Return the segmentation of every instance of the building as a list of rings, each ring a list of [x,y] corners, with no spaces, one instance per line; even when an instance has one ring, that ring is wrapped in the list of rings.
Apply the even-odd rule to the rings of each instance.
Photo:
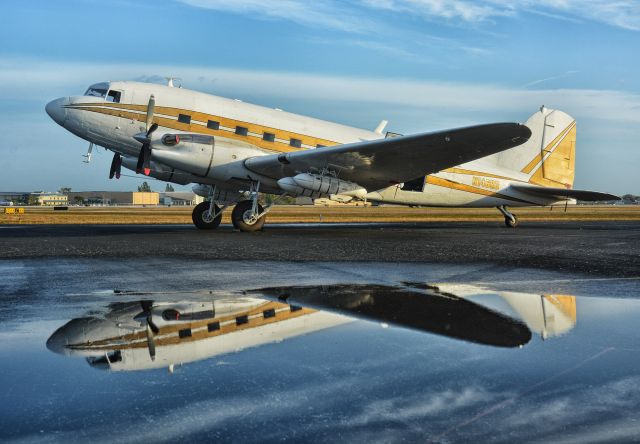
[[[68,193],[69,203],[79,205],[159,205],[159,193],[155,192],[130,192],[126,191],[122,192],[106,191],[83,191],[81,192],[72,192]]]
[[[68,204],[68,198],[66,195],[58,193],[37,192],[29,194],[29,205],[52,206],[63,206]]]
[[[28,204],[30,192],[0,192],[0,203],[4,203],[4,205],[8,205],[12,204],[15,205]]]
[[[192,206],[204,201],[203,197],[199,196],[192,192],[161,192],[160,195],[160,204],[170,206]]]

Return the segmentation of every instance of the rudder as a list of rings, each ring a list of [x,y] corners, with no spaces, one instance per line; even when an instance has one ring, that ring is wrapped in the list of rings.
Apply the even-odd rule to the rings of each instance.
[[[526,125],[532,132],[530,139],[523,144],[495,155],[494,160],[500,167],[517,171],[528,176],[528,182],[537,185],[548,187],[572,188],[575,175],[576,122],[572,117],[561,111],[542,107],[539,111],[534,114],[527,120]]]

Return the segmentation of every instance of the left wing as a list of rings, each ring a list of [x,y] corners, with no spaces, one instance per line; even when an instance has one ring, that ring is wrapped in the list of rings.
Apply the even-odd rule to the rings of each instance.
[[[497,123],[463,128],[354,143],[287,153],[253,157],[245,160],[245,165],[249,170],[276,180],[301,173],[331,171],[341,179],[356,183],[370,191],[377,190],[493,154],[521,144],[528,140],[531,135],[530,128],[516,123]]]
[[[542,187],[540,186],[520,184],[513,184],[509,187],[520,192],[533,195],[537,197],[550,198],[560,201],[561,200],[573,199],[585,201],[600,201],[621,200],[620,197],[607,193],[592,191],[561,188]]]

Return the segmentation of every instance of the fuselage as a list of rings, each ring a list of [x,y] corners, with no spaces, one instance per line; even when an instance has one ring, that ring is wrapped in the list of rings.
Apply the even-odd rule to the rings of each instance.
[[[70,132],[88,141],[123,155],[123,166],[132,169],[141,147],[140,142],[133,137],[144,132],[147,104],[152,94],[156,99],[154,120],[158,125],[157,134],[201,134],[214,137],[215,142],[207,152],[190,152],[181,159],[158,158],[159,154],[152,154],[155,178],[182,184],[191,183],[214,185],[220,190],[235,192],[240,189],[247,189],[247,183],[260,179],[261,191],[283,194],[275,179],[258,175],[245,167],[244,160],[251,157],[302,150],[317,149],[327,146],[385,138],[383,134],[230,99],[171,86],[134,82],[111,82],[92,85],[84,95],[60,98],[47,105],[47,111],[52,118]],[[509,187],[511,183],[526,183],[530,178],[530,174],[501,167],[484,159],[480,159],[405,183],[379,190],[368,190],[367,200],[410,205],[490,207],[502,205],[520,206],[531,205],[546,205],[554,203],[547,198],[521,194]]]

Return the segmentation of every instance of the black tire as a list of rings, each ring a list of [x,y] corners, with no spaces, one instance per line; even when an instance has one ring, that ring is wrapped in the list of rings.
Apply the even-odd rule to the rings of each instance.
[[[505,223],[506,227],[512,228],[516,228],[518,225],[518,220],[517,216],[513,215],[513,220],[510,218],[509,217],[505,217]]]
[[[235,207],[232,213],[232,220],[234,227],[244,232],[253,232],[261,230],[264,224],[266,216],[262,217],[252,224],[248,224],[244,219],[244,216],[247,211],[251,210],[252,204],[251,200],[246,200],[238,203]],[[260,214],[263,210],[263,207],[258,203],[257,210]]]
[[[210,204],[209,202],[202,202],[193,209],[192,215],[192,220],[195,226],[199,229],[214,229],[218,227],[221,221],[222,215],[219,213],[217,217],[209,219],[207,216]],[[213,209],[214,213],[219,212],[219,207],[214,204]]]
[[[237,224],[237,220],[243,219],[242,218],[241,210],[243,214],[243,212],[247,210],[246,209],[243,205],[243,204],[248,203],[249,207],[251,206],[251,201],[249,200],[245,200],[237,203],[234,207],[232,211],[231,218],[232,223],[234,228],[239,229],[239,227]]]

